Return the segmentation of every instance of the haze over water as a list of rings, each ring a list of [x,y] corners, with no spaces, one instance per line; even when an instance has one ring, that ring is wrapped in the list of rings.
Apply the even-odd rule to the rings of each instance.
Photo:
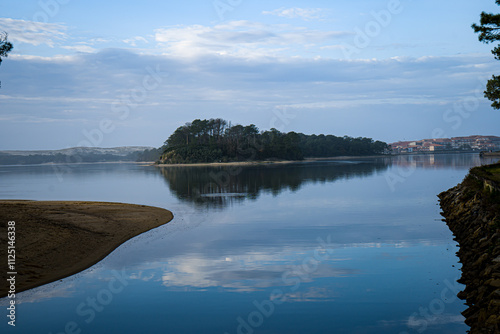
[[[16,333],[57,333],[80,330],[84,333],[357,333],[465,333],[467,328],[460,313],[466,308],[455,296],[461,287],[456,282],[460,275],[456,243],[439,213],[437,194],[459,183],[470,167],[492,161],[479,159],[477,155],[428,155],[422,156],[336,161],[267,166],[225,167],[160,168],[130,164],[87,164],[62,166],[22,166],[0,167],[0,199],[113,201],[158,206],[171,210],[176,215],[172,222],[129,241],[92,268],[72,277],[18,295],[18,318]]]

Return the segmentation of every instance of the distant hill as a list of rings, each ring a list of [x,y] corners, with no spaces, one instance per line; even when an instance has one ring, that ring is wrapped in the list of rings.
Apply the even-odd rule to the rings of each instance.
[[[0,151],[0,165],[18,165],[52,163],[98,162],[131,161],[136,161],[141,160],[141,157],[147,155],[144,153],[156,149],[151,147],[139,146],[129,146],[125,147],[105,148],[77,147],[58,150],[36,150],[32,151],[12,150]]]

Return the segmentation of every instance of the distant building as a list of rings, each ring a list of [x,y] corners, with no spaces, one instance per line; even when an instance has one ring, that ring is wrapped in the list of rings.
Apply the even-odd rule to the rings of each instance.
[[[453,150],[463,150],[486,151],[491,151],[500,150],[500,137],[494,136],[477,136],[445,138],[430,139],[426,139],[415,141],[401,141],[390,144],[392,148],[393,153],[406,153],[427,152],[431,152]]]
[[[443,145],[438,144],[434,144],[430,146],[429,147],[429,151],[441,151],[445,150],[446,147]]]

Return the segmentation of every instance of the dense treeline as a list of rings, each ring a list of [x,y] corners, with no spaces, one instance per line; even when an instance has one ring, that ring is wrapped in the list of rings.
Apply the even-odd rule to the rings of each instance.
[[[154,162],[159,160],[161,156],[165,149],[165,147],[162,147],[158,148],[154,148],[145,150],[141,152],[134,153],[135,161],[138,162]]]
[[[338,137],[331,135],[309,135],[293,132],[283,133],[274,128],[267,131],[261,131],[253,124],[247,126],[237,125],[233,126],[224,120],[219,119],[201,120],[197,119],[178,128],[166,141],[163,147],[164,151],[160,160],[163,163],[225,162],[230,161],[243,161],[283,159],[288,160],[301,160],[305,157],[329,157],[343,155],[367,155],[382,154],[389,147],[386,143],[366,138]]]

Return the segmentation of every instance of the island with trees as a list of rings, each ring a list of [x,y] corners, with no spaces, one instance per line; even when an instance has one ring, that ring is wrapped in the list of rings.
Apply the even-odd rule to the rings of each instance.
[[[274,128],[266,131],[261,131],[253,124],[245,126],[241,125],[233,125],[228,121],[218,118],[216,119],[197,119],[176,129],[165,142],[162,148],[163,152],[158,163],[165,164],[198,163],[227,162],[289,160],[302,160],[306,158],[315,158],[341,156],[357,156],[380,155],[386,153],[389,147],[387,143],[363,137],[354,138],[347,136],[339,137],[332,135],[309,135],[293,132],[284,133]]]

